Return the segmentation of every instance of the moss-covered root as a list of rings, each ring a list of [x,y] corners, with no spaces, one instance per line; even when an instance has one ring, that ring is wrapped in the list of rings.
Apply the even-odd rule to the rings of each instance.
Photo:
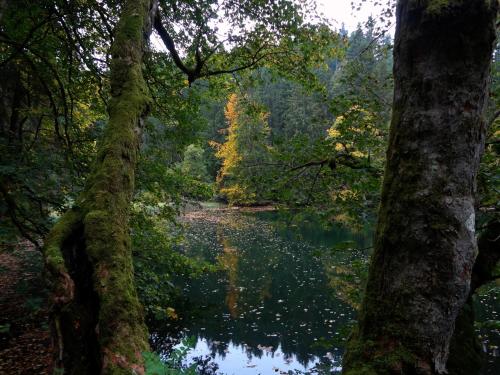
[[[379,375],[414,374],[431,374],[427,371],[429,369],[424,362],[415,357],[411,350],[404,348],[401,344],[394,340],[387,338],[380,340],[359,340],[358,329],[355,329],[349,340],[346,354],[343,360],[343,375]]]
[[[492,280],[494,271],[500,257],[499,245],[500,241],[500,221],[498,217],[494,217],[487,223],[486,228],[479,237],[479,254],[474,265],[470,295],[466,303],[463,307],[455,322],[455,330],[450,344],[447,368],[449,375],[481,375],[485,357],[474,327],[475,320],[472,296],[477,288]],[[431,360],[426,361],[422,358],[417,358],[412,350],[404,349],[400,345],[396,345],[386,338],[382,340],[360,340],[357,328],[351,336],[343,363],[344,374],[351,375],[410,374],[432,374],[431,364]]]
[[[65,213],[52,229],[46,239],[43,250],[46,274],[51,290],[51,305],[52,329],[54,340],[55,354],[55,365],[63,368],[64,338],[61,328],[60,318],[61,312],[65,307],[73,301],[75,292],[75,284],[66,266],[64,250],[65,244],[70,241],[74,234],[83,225],[81,213],[77,210],[73,209]]]
[[[64,245],[72,236],[78,228],[82,226],[82,215],[77,209],[72,209],[65,213],[52,229],[45,240],[43,251],[48,279],[52,287],[52,292],[51,296],[53,305],[61,306],[68,303],[73,299],[74,291],[74,284],[67,269],[63,252]]]

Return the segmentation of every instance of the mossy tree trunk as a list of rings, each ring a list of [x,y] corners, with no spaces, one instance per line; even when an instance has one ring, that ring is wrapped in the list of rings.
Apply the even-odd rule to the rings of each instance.
[[[455,321],[469,295],[471,274],[477,251],[475,235],[475,207],[476,177],[485,139],[486,126],[483,115],[486,102],[498,1],[482,0],[399,0],[397,7],[397,25],[394,54],[394,70],[395,86],[392,121],[380,211],[366,292],[360,314],[358,326],[350,341],[344,361],[343,374],[440,374],[445,372]]]
[[[140,137],[141,122],[148,109],[150,101],[143,77],[142,64],[145,40],[149,35],[155,2],[151,0],[128,0],[123,2],[122,13],[114,34],[115,38],[111,52],[111,99],[109,105],[109,121],[98,150],[97,159],[85,188],[72,209],[63,216],[50,233],[45,243],[44,251],[49,278],[53,287],[53,319],[58,355],[58,365],[68,374],[144,374],[142,352],[148,349],[148,338],[141,305],[138,300],[134,282],[129,231],[129,208],[134,190],[135,171]]]

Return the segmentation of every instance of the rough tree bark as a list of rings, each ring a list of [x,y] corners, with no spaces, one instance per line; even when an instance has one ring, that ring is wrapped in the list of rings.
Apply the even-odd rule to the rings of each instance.
[[[142,74],[143,47],[150,32],[155,2],[151,0],[126,0],[123,5],[121,16],[115,31],[115,38],[111,51],[111,98],[108,109],[109,121],[98,151],[97,159],[83,192],[72,209],[61,218],[50,233],[45,242],[44,252],[49,278],[53,287],[52,301],[53,305],[52,316],[58,354],[58,364],[68,374],[144,374],[142,352],[148,349],[148,338],[141,307],[135,290],[129,232],[129,207],[134,189],[135,171],[140,137],[141,119],[147,112],[150,100]]]
[[[474,194],[476,190],[476,175],[484,145],[486,125],[483,116],[486,100],[498,5],[496,0],[399,0],[397,7],[397,24],[394,55],[395,89],[390,137],[380,211],[366,292],[360,314],[358,327],[351,338],[344,361],[343,374],[440,374],[445,372],[455,320],[469,294],[471,273],[476,254]]]

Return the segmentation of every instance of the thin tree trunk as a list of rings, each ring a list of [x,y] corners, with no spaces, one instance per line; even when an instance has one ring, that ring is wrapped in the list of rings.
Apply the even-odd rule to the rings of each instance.
[[[46,240],[44,251],[48,273],[53,287],[53,318],[59,366],[64,367],[66,374],[144,374],[142,352],[148,349],[148,338],[141,307],[135,290],[129,231],[129,207],[134,190],[135,172],[140,137],[141,119],[147,112],[150,100],[142,74],[143,47],[150,32],[154,1],[150,0],[126,0],[123,6],[121,16],[115,31],[115,38],[111,51],[111,98],[109,106],[109,121],[102,141],[99,146],[97,159],[83,192],[72,209],[63,216],[55,226]]]
[[[486,125],[483,116],[488,90],[488,83],[495,31],[498,1],[476,0],[459,0],[431,1],[399,0],[397,10],[397,25],[394,55],[395,89],[391,130],[381,204],[367,288],[359,318],[359,324],[350,341],[344,361],[344,374],[440,374],[445,372],[451,338],[457,316],[469,295],[471,273],[477,251],[475,235],[475,209],[476,175],[484,146]]]

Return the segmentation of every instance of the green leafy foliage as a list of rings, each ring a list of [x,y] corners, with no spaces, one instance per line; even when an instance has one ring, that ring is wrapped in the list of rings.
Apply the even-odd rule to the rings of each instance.
[[[10,331],[11,326],[8,322],[7,324],[4,324],[0,325],[0,333],[4,334],[8,334]]]
[[[105,24],[92,22],[100,4],[91,9],[80,3],[70,6],[65,2],[39,1],[35,3],[26,1],[8,2],[2,12],[2,21],[0,45],[0,71],[3,78],[0,91],[3,103],[0,113],[0,151],[3,156],[0,165],[0,225],[3,241],[13,241],[19,234],[40,247],[42,238],[53,224],[53,215],[64,211],[71,203],[83,184],[83,177],[94,157],[96,136],[105,113],[104,97],[107,90],[102,68],[90,54],[99,50],[101,54],[111,41],[101,37],[93,39],[97,35],[105,34]],[[113,14],[113,5],[109,3],[109,12]]]
[[[178,292],[170,281],[173,274],[184,272],[194,276],[212,268],[208,264],[197,262],[173,250],[174,246],[182,240],[182,227],[177,221],[184,195],[192,188],[193,177],[183,174],[181,170],[176,164],[170,165],[164,162],[164,150],[162,146],[161,137],[155,137],[150,133],[151,141],[147,142],[141,157],[139,173],[137,177],[137,187],[132,209],[131,229],[136,285],[142,302],[150,319],[161,320],[169,318],[167,309]]]
[[[209,176],[205,159],[205,150],[199,146],[192,144],[185,148],[183,160],[180,165],[180,173],[186,178],[190,180],[184,193],[185,196],[197,200],[210,200],[214,194],[214,187]]]
[[[162,360],[158,354],[150,352],[146,352],[142,353],[145,362],[146,370],[146,375],[196,375],[196,364],[188,367],[182,365],[182,362],[188,353],[194,346],[197,338],[191,337],[183,340],[180,346],[173,350],[169,357],[165,360]]]
[[[302,81],[279,77],[273,69],[259,69],[246,79],[243,93],[230,96],[225,109],[228,127],[221,117],[221,105],[212,105],[208,125],[213,129],[204,135],[212,140],[221,163],[211,164],[219,168],[218,180],[220,192],[230,203],[238,205],[271,203],[321,212],[327,222],[337,221],[350,225],[359,225],[370,220],[377,205],[385,156],[392,90],[392,63],[390,39],[375,37],[375,23],[371,19],[365,29],[359,28],[348,37],[344,35],[334,43],[336,60],[323,60],[323,69],[315,68],[310,71],[321,85],[309,86]],[[217,109],[220,115],[213,115]]]

